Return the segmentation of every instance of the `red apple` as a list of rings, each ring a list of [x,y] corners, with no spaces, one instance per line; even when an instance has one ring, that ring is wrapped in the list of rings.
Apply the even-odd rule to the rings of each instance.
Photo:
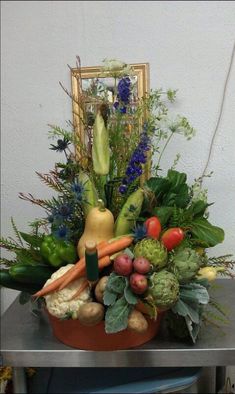
[[[124,276],[129,276],[133,270],[133,263],[131,257],[126,254],[122,253],[123,254],[119,254],[114,260],[114,271],[118,274]]]
[[[136,271],[141,274],[145,274],[149,272],[151,267],[150,264],[150,263],[146,258],[142,257],[139,257],[134,260],[133,264],[135,271]]]
[[[147,289],[148,285],[147,278],[142,274],[137,273],[133,273],[130,277],[130,285],[133,292],[137,294],[143,294]]]

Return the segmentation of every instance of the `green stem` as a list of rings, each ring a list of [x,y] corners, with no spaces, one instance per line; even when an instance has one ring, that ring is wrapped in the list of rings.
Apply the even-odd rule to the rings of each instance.
[[[163,148],[161,154],[160,152],[159,158],[157,164],[157,168],[158,168],[164,152],[172,137],[174,133],[172,131],[166,142]]]
[[[114,80],[114,90],[113,103],[116,99],[117,95],[117,78],[115,75]]]
[[[99,211],[103,212],[104,211],[106,210],[104,203],[102,199],[98,199],[98,207]]]

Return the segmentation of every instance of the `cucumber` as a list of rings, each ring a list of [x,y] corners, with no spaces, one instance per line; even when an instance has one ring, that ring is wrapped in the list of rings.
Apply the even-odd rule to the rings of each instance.
[[[12,277],[9,272],[9,270],[0,270],[0,285],[3,287],[28,293],[33,294],[39,290],[41,286],[40,285],[36,286],[38,285],[31,286],[33,285],[28,285],[18,282],[12,278]]]
[[[49,279],[54,271],[47,266],[34,266],[19,264],[17,264],[9,268],[9,273],[13,279],[17,281],[25,284],[42,285]]]

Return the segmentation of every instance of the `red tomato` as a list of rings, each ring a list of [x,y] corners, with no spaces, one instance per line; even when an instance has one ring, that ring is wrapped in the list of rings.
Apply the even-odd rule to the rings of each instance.
[[[162,236],[161,239],[161,241],[168,251],[172,250],[173,249],[181,243],[184,238],[184,233],[182,229],[178,227],[174,227],[176,228],[171,228],[165,231]]]
[[[159,236],[161,232],[161,224],[159,220],[156,216],[152,216],[154,217],[151,217],[145,221],[145,225],[147,230],[147,235],[152,238],[155,239],[159,239]]]

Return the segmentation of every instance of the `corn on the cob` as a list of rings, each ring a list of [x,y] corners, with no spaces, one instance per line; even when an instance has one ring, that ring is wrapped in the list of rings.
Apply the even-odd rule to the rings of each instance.
[[[109,172],[110,160],[110,156],[109,137],[108,132],[106,128],[104,120],[100,112],[98,112],[96,116],[93,131],[93,137],[92,154],[93,168],[95,172],[100,175],[107,175]]]
[[[118,236],[130,233],[134,225],[136,220],[137,220],[141,210],[144,198],[144,194],[143,189],[139,188],[129,196],[127,200],[121,210],[119,214],[115,223],[115,226],[114,231],[115,237]]]

